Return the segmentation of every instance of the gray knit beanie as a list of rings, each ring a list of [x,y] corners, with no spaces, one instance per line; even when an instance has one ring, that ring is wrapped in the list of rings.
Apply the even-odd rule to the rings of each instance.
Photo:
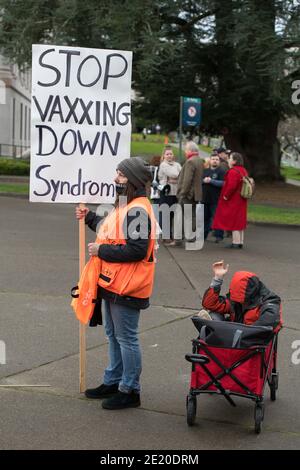
[[[129,182],[133,184],[137,188],[141,188],[146,186],[147,182],[152,180],[152,175],[149,169],[149,167],[144,160],[140,157],[132,157],[123,160],[119,164],[117,168],[120,171],[127,177]]]

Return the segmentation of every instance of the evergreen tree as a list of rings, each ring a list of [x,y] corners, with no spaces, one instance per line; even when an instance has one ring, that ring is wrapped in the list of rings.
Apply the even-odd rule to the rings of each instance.
[[[203,98],[203,130],[210,133],[223,134],[227,147],[245,154],[250,172],[257,178],[280,179],[280,149],[277,137],[277,130],[279,122],[289,116],[300,115],[300,107],[292,103],[292,82],[300,77],[300,0],[84,0],[0,0],[1,21],[0,46],[6,55],[20,64],[30,63],[32,43],[61,44],[86,47],[126,49],[134,51],[133,86],[143,99],[135,104],[135,112],[160,123],[167,130],[178,128],[179,96],[197,96]]]

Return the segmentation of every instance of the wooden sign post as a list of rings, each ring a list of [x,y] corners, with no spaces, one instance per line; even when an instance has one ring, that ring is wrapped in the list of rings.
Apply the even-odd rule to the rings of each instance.
[[[80,357],[79,366],[79,379],[80,393],[84,392],[86,388],[86,329],[85,324],[79,323],[79,353]],[[85,264],[85,225],[84,218],[79,220],[79,278],[80,278],[84,268]],[[80,208],[85,209],[85,204],[80,203]]]

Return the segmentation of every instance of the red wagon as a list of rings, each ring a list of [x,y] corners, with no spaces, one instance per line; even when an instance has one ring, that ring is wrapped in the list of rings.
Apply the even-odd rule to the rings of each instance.
[[[222,395],[232,406],[236,406],[232,396],[247,398],[255,402],[254,418],[255,422],[255,432],[260,434],[264,417],[264,391],[267,381],[270,388],[270,397],[272,401],[276,401],[276,392],[278,388],[277,355],[278,334],[270,327],[249,326],[232,322],[204,320],[196,316],[191,318],[199,333],[198,338],[192,340],[193,348],[192,353],[185,356],[186,360],[192,363],[190,390],[186,400],[187,414],[187,422],[189,426],[193,425],[196,417],[197,395],[206,393]]]

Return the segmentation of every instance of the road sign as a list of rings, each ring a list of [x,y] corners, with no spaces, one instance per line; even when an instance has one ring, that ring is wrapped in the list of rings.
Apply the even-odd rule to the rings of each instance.
[[[183,127],[194,126],[199,126],[201,122],[202,101],[201,98],[185,97],[182,98],[183,101],[182,106],[182,125]]]
[[[183,129],[187,127],[196,127],[201,124],[202,110],[202,98],[186,97],[182,97],[181,95],[180,100],[180,104],[179,127],[179,158],[182,162],[182,141]]]

